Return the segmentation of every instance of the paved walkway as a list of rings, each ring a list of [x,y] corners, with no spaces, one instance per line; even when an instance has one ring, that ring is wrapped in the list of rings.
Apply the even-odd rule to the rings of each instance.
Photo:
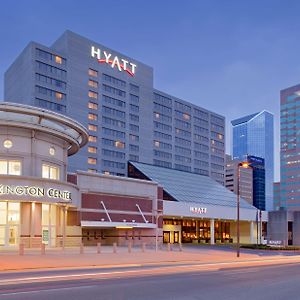
[[[130,254],[127,247],[117,247],[117,253],[113,253],[113,248],[107,246],[101,248],[101,253],[98,255],[96,247],[85,247],[82,255],[79,248],[65,248],[65,250],[59,249],[46,249],[46,254],[42,256],[40,250],[25,249],[23,257],[19,255],[17,249],[4,249],[0,250],[0,271],[35,269],[77,267],[115,267],[135,265],[174,263],[200,263],[225,262],[243,260],[243,261],[260,260],[264,260],[269,256],[274,258],[274,251],[269,253],[258,251],[242,251],[240,259],[236,257],[236,252],[232,249],[224,249],[216,247],[184,247],[182,253],[177,246],[173,251],[167,251],[167,249],[160,250],[156,252],[152,249],[148,249],[144,252],[139,248],[133,248]],[[284,259],[287,255],[284,253],[277,253],[276,257]]]

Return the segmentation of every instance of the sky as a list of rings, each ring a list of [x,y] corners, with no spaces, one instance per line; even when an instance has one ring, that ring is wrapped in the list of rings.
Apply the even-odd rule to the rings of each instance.
[[[213,111],[226,116],[226,152],[231,154],[231,120],[266,109],[275,115],[275,179],[279,180],[279,118],[280,90],[296,84],[300,83],[300,41],[299,37],[300,27],[300,1],[258,0],[206,0],[185,1],[173,0],[132,0],[88,1],[72,0],[31,1],[1,1],[0,21],[0,100],[3,96],[3,80],[4,72],[30,41],[35,41],[49,46],[67,29],[71,30],[147,64],[154,68],[154,84],[155,88]]]

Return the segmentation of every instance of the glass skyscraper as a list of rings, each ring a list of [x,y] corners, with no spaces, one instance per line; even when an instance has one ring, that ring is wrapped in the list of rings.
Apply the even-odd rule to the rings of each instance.
[[[253,114],[231,121],[233,128],[233,158],[245,161],[247,160],[247,155],[251,155],[263,158],[265,161],[265,173],[266,199],[265,208],[269,211],[273,210],[273,193],[274,171],[274,118],[273,114],[265,110],[254,114]]]
[[[299,136],[300,128],[300,84],[281,91],[280,96],[281,105],[280,126],[281,139],[280,152],[280,168],[281,178],[280,185],[278,182],[277,196],[278,200],[275,204],[275,209],[284,208],[288,210],[299,210],[300,206],[300,134]],[[278,193],[279,188],[281,193]]]

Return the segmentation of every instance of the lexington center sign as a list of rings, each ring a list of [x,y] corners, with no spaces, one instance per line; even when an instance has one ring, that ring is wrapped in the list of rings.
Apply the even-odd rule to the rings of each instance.
[[[53,188],[48,188],[46,189],[42,187],[34,186],[11,185],[6,185],[0,184],[0,196],[5,195],[27,196],[29,196],[37,198],[41,198],[45,197],[66,201],[71,201],[72,199],[71,192],[67,191],[65,191]]]
[[[91,56],[97,59],[99,63],[103,63],[110,64],[112,68],[118,67],[117,68],[120,72],[124,71],[128,73],[129,75],[133,77],[134,76],[136,71],[137,65],[123,58],[119,58],[119,57],[99,48],[92,46],[91,49]]]

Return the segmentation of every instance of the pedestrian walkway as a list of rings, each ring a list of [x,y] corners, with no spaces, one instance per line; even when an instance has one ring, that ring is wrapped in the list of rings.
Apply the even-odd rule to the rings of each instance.
[[[34,269],[77,267],[116,267],[123,266],[152,264],[175,263],[206,263],[221,262],[243,260],[255,260],[259,259],[264,260],[268,255],[261,256],[259,251],[254,251],[250,253],[241,253],[241,257],[238,259],[234,250],[228,251],[228,250],[206,247],[184,247],[182,252],[179,247],[173,248],[173,251],[168,251],[167,248],[161,249],[157,252],[153,249],[146,249],[144,253],[140,247],[132,247],[130,254],[127,247],[118,247],[116,253],[113,252],[113,247],[105,246],[101,246],[101,253],[97,253],[97,247],[85,247],[82,254],[79,247],[60,249],[62,248],[47,249],[43,256],[40,250],[34,249],[25,249],[24,255],[20,256],[17,249],[6,249],[0,250],[0,271]],[[270,252],[270,257],[273,257]],[[281,257],[279,254],[277,258]],[[282,255],[282,258],[286,257]]]

